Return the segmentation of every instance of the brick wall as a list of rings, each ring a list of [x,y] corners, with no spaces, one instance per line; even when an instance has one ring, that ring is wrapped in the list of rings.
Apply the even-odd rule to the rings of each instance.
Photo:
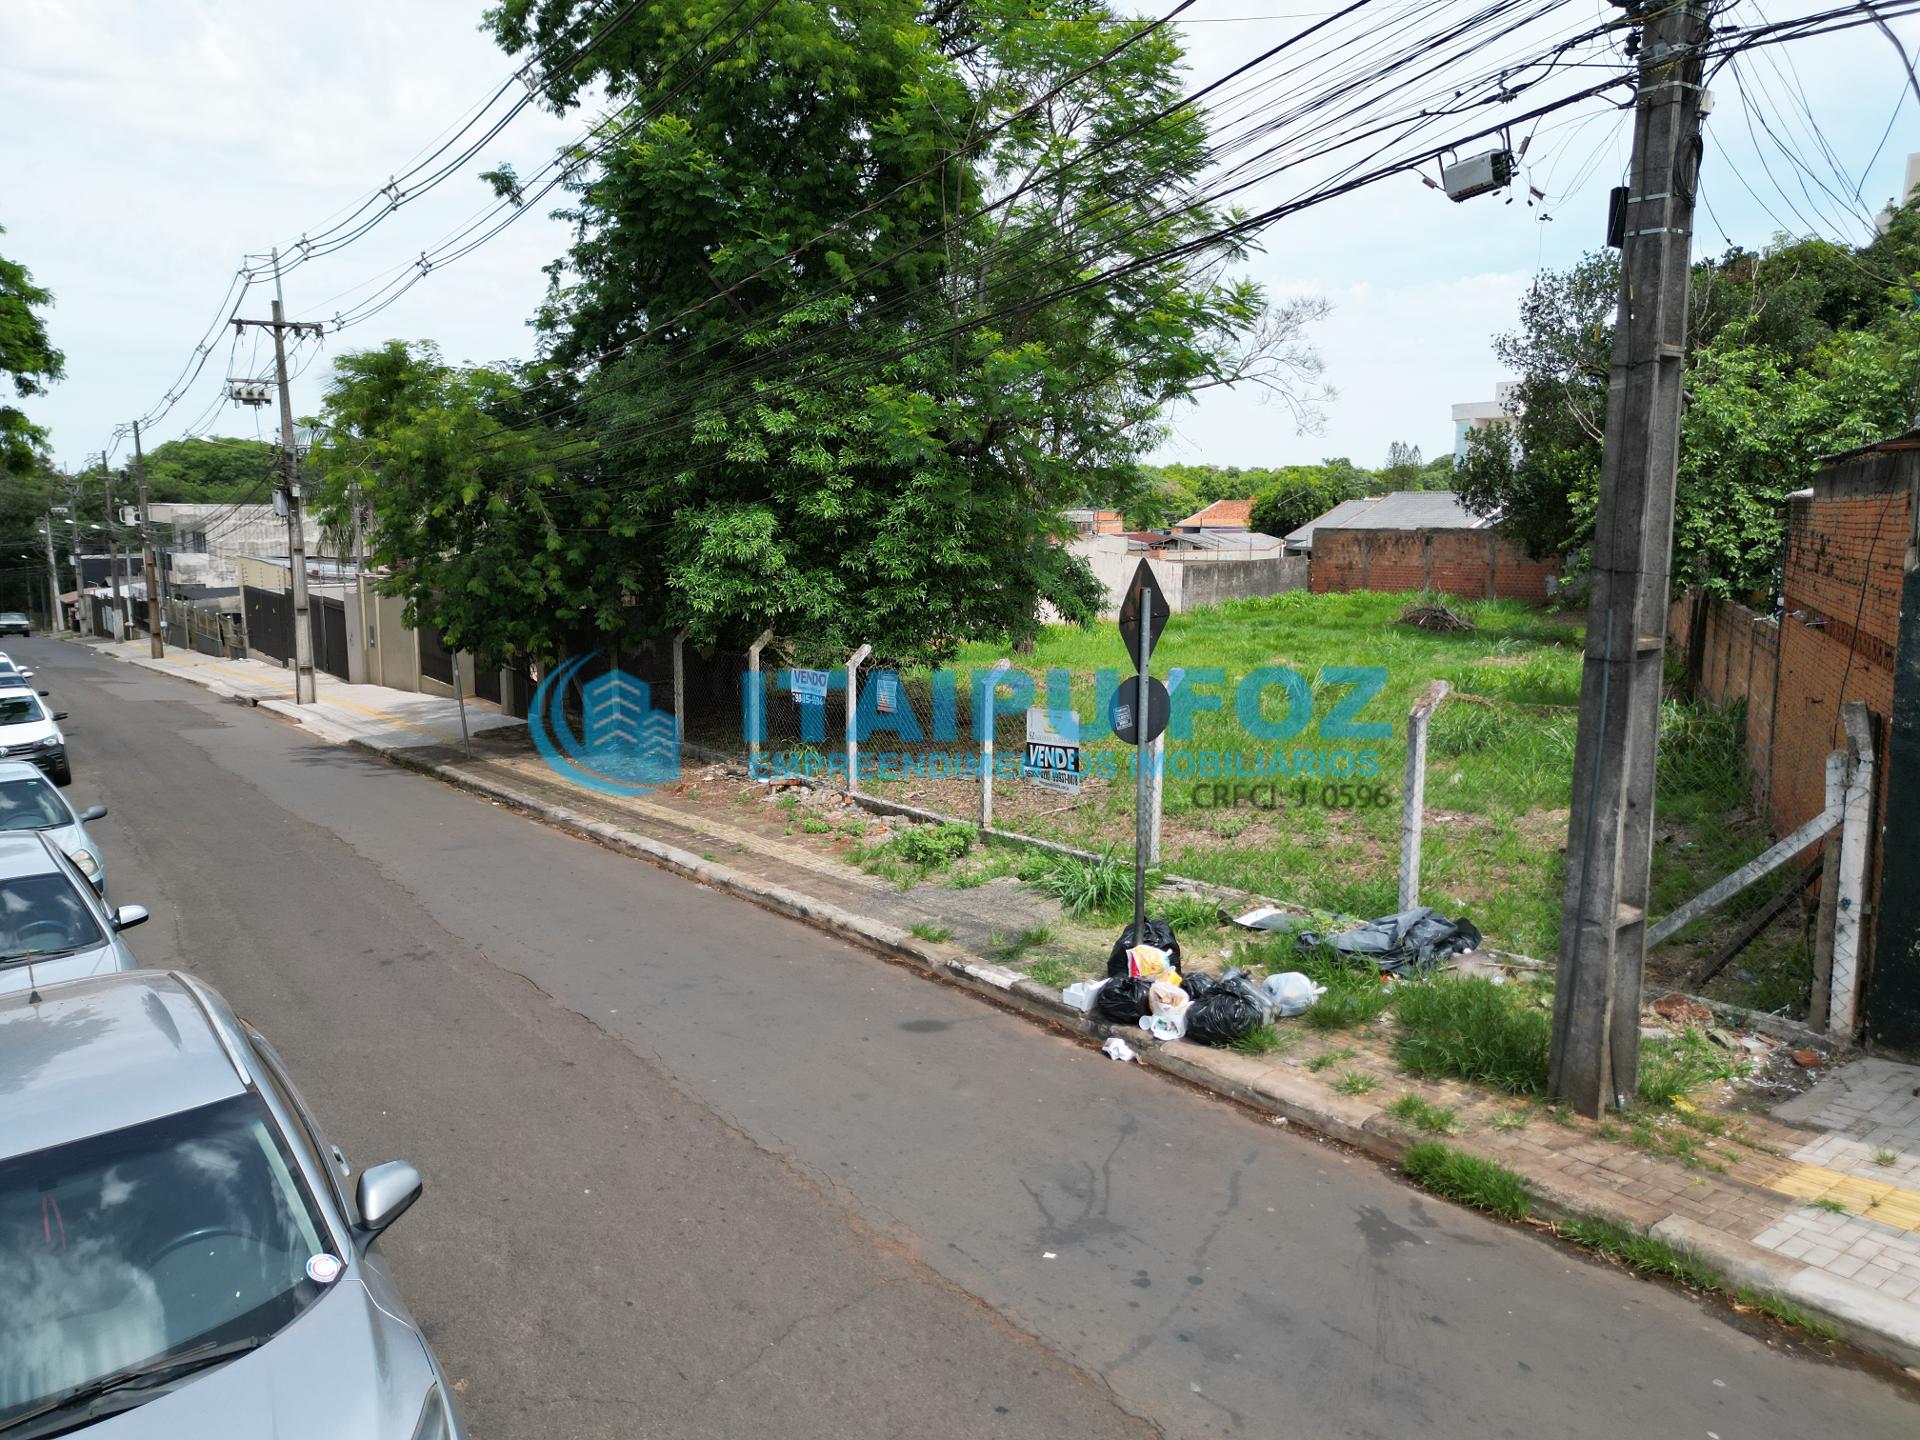
[[[1432,591],[1469,597],[1497,597],[1544,601],[1561,569],[1558,559],[1537,561],[1493,531],[1446,529],[1399,530],[1379,529],[1340,529],[1321,527],[1314,530],[1309,589],[1317,593],[1354,591],[1405,592]]]
[[[1692,657],[1695,625],[1700,626],[1699,695],[1715,705],[1746,704],[1745,754],[1755,777],[1755,801],[1764,807],[1770,806],[1774,707],[1777,684],[1780,628],[1776,620],[1741,605],[1707,596],[1704,592],[1692,592],[1672,604],[1668,634],[1678,654]]]

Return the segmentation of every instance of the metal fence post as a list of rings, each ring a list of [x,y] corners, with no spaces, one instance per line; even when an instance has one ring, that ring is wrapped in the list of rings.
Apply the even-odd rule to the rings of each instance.
[[[974,722],[980,732],[981,778],[979,816],[979,828],[984,831],[990,829],[993,823],[993,777],[996,719],[995,701],[998,681],[994,680],[990,684],[982,703],[976,699]],[[990,667],[990,673],[996,675],[1010,668],[1011,660],[1003,657]]]
[[[748,649],[748,669],[743,711],[749,745],[749,772],[751,778],[758,778],[761,746],[765,728],[764,693],[761,679],[760,658],[762,650],[773,639],[773,629],[769,626]]]
[[[1839,882],[1833,946],[1828,1032],[1838,1038],[1851,1038],[1856,1026],[1856,1000],[1860,977],[1859,967],[1865,916],[1865,876],[1870,843],[1876,769],[1870,717],[1863,702],[1849,702],[1841,708],[1848,744],[1839,862]]]
[[[1432,714],[1451,691],[1452,685],[1443,679],[1431,682],[1409,713],[1404,784],[1398,907],[1402,912],[1418,907],[1419,899],[1428,731]]]
[[[861,665],[872,653],[871,644],[862,644],[846,661],[846,738],[847,790],[850,795],[859,793],[858,772],[859,739],[858,734],[858,672]]]

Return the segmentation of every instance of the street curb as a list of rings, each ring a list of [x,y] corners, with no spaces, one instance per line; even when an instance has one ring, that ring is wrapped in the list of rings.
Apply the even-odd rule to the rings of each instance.
[[[1142,1064],[1269,1117],[1340,1141],[1398,1170],[1409,1148],[1423,1137],[1392,1120],[1381,1106],[1332,1092],[1303,1077],[1284,1075],[1234,1052],[1198,1046],[1156,1045],[1136,1032],[1113,1027],[1067,1005],[1057,991],[948,945],[920,940],[909,931],[730,868],[628,828],[592,818],[543,797],[356,735],[307,716],[284,702],[254,701],[208,678],[144,666],[284,715],[324,738],[356,748],[401,767],[520,810],[531,817],[706,886],[803,922],[991,1002],[1095,1043],[1115,1035],[1128,1041]],[[1783,1297],[1867,1353],[1909,1368],[1920,1367],[1920,1318],[1870,1288],[1785,1258],[1733,1234],[1578,1179],[1522,1177],[1538,1215],[1549,1221],[1594,1220],[1666,1242],[1713,1266],[1728,1290],[1749,1289]],[[1501,1162],[1500,1151],[1454,1142],[1456,1147]]]

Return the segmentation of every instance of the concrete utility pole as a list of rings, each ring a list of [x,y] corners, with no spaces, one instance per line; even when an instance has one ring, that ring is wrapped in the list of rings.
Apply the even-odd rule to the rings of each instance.
[[[1704,45],[1709,32],[1705,0],[1664,6],[1644,0],[1630,10],[1644,19],[1630,182],[1622,243],[1622,270],[1597,515],[1568,843],[1549,1080],[1552,1095],[1591,1117],[1635,1093],[1650,881],[1653,808],[1687,316],[1691,227],[1698,182]]]
[[[105,507],[106,536],[110,566],[110,579],[114,620],[111,629],[116,632],[121,625],[122,611],[122,597],[117,546],[114,536],[114,517],[110,475],[107,452],[102,452],[102,473]],[[117,639],[121,638],[118,633],[113,633],[111,638]]]
[[[55,634],[64,633],[65,628],[63,608],[60,603],[57,565],[52,535],[53,521],[53,511],[51,505],[47,511],[46,526],[44,533],[48,573],[50,610],[48,616],[49,629]]]
[[[147,597],[147,611],[151,658],[164,658],[164,649],[160,621],[160,608],[155,551],[153,546],[147,485],[142,447],[140,422],[136,420],[132,425],[145,580]]]
[[[78,526],[79,497],[81,485],[77,477],[68,488],[66,509],[70,530],[70,544],[69,559],[76,599],[75,629],[78,634],[87,634],[86,612],[79,543]]]
[[[316,695],[305,559],[303,511],[286,359],[285,332],[306,332],[317,338],[324,332],[322,324],[311,322],[289,322],[285,319],[277,250],[272,253],[276,291],[271,321],[233,320],[237,332],[251,325],[272,331],[280,412],[293,610],[296,704],[314,704]]]

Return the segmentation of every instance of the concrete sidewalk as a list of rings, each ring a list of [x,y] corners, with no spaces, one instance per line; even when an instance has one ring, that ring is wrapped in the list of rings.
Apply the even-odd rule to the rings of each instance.
[[[113,658],[195,683],[229,698],[282,714],[336,743],[362,743],[377,750],[459,746],[462,741],[460,706],[451,698],[401,691],[374,685],[354,685],[317,671],[315,704],[303,706],[295,703],[292,670],[257,660],[225,660],[169,646],[164,660],[152,659],[147,641],[119,642],[94,640],[85,642]],[[491,702],[474,698],[466,701],[466,727],[472,736],[504,730],[524,730],[526,722],[505,714]]]
[[[1705,1260],[1737,1303],[1802,1315],[1902,1367],[1920,1367],[1920,1068],[1885,1059],[1826,1055],[1823,1040],[1792,1026],[1672,997],[1648,1012],[1649,1026],[1712,1031],[1759,1057],[1752,1080],[1723,1082],[1673,1112],[1596,1125],[1450,1080],[1417,1080],[1398,1066],[1386,1024],[1322,1034],[1286,1021],[1281,1051],[1255,1056],[1190,1044],[1152,1045],[1137,1030],[1125,1036],[1145,1063],[1398,1164],[1413,1144],[1431,1137],[1389,1108],[1410,1095],[1455,1117],[1445,1143],[1509,1167],[1526,1180],[1536,1214],[1550,1222],[1601,1221]],[[193,655],[153,662],[143,646],[106,645],[109,654],[273,709],[340,743],[354,743],[701,882],[824,927],[941,979],[1098,1041],[1115,1032],[1064,1003],[1059,988],[1067,979],[1102,973],[1109,933],[1070,921],[1050,899],[1004,872],[959,885],[937,874],[905,887],[859,867],[859,848],[912,821],[871,814],[824,790],[777,790],[715,765],[640,798],[586,792],[547,768],[532,750],[521,722],[469,701],[469,725],[485,739],[465,756],[453,702],[323,679],[318,706],[292,706],[287,671]],[[1217,969],[1235,932],[1219,929],[1193,944]],[[1042,933],[1049,941],[1023,949],[1006,938]]]

